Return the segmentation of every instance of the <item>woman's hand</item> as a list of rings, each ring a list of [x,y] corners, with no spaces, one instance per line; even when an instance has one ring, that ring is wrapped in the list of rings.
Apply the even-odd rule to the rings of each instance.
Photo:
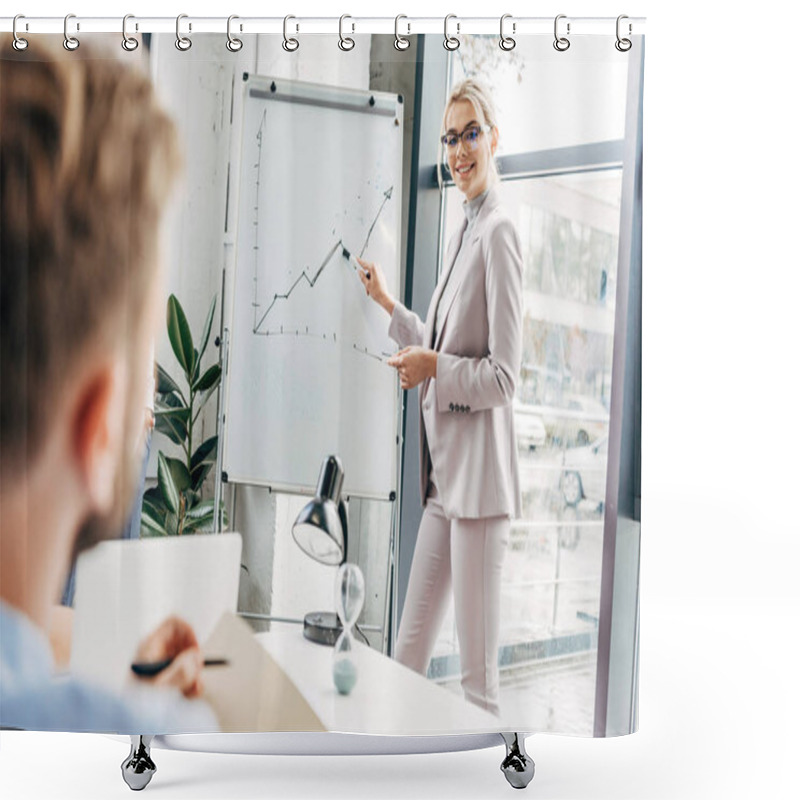
[[[396,368],[400,377],[401,387],[405,390],[412,389],[427,378],[436,378],[437,355],[435,351],[417,346],[410,346],[402,349],[389,359],[387,363]]]
[[[167,619],[141,643],[134,658],[134,662],[154,662],[170,658],[174,659],[169,666],[152,678],[137,678],[156,686],[179,688],[188,699],[202,695],[203,687],[201,676],[203,665],[203,658],[194,631],[188,623],[179,617],[173,616]]]
[[[395,301],[388,292],[386,280],[382,270],[379,265],[353,256],[354,260],[360,265],[359,276],[365,288],[367,295],[387,311],[391,315],[394,309]]]

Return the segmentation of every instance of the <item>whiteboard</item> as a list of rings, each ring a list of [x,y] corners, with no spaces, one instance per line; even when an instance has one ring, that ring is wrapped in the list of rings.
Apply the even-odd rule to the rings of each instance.
[[[398,349],[388,337],[388,314],[367,297],[349,252],[382,265],[391,294],[399,296],[402,157],[402,102],[396,95],[251,76],[245,81],[235,251],[222,462],[228,481],[303,492],[315,488],[323,458],[333,453],[343,461],[345,495],[390,499],[397,490],[399,382],[385,359]]]

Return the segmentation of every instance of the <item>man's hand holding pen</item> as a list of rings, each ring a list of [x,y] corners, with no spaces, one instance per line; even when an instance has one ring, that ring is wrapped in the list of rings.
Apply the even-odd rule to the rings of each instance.
[[[134,661],[138,663],[149,663],[169,659],[169,665],[150,678],[138,678],[159,686],[177,687],[188,698],[199,697],[203,692],[202,672],[204,665],[204,660],[194,632],[190,625],[180,618],[173,616],[166,620],[141,643],[137,651]]]

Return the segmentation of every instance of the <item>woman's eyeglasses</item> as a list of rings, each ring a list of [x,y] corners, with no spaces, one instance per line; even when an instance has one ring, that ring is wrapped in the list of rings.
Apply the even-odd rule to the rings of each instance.
[[[480,126],[469,126],[459,133],[448,132],[441,137],[442,144],[451,150],[457,147],[459,140],[462,140],[466,148],[472,150],[476,148],[479,137],[482,132],[487,132],[492,129],[490,125],[484,125]]]

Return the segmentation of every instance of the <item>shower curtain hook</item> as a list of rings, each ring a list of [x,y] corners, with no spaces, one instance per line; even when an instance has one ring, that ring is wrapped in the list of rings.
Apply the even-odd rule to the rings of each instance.
[[[564,14],[560,14],[555,17],[554,26],[554,32],[555,40],[553,44],[554,48],[560,52],[563,52],[569,49],[571,42],[564,36],[559,36],[559,21],[568,17]],[[566,34],[569,35],[570,31],[570,23],[567,21],[566,28]]]
[[[617,17],[616,26],[616,37],[615,48],[621,52],[626,52],[630,50],[632,46],[632,41],[628,38],[622,38],[620,35],[620,24],[623,19],[629,19],[628,15],[621,15]],[[632,34],[632,26],[630,22],[628,24],[628,34]]]
[[[188,18],[188,14],[179,14],[176,19],[176,38],[175,45],[178,50],[184,52],[190,49],[192,45],[192,40],[186,36],[182,36],[180,30],[180,23],[182,19]],[[188,28],[191,32],[191,23]]]
[[[12,45],[15,50],[20,51],[27,49],[29,41],[19,36],[17,32],[17,23],[19,19],[25,19],[24,15],[19,14],[14,17],[12,28],[13,38]]]
[[[407,19],[406,15],[401,14],[395,17],[395,38],[394,47],[399,51],[403,51],[410,47],[410,41],[399,34],[399,21],[402,19]],[[410,23],[407,22],[408,34],[410,34]]]
[[[70,19],[75,19],[77,15],[69,13],[64,17],[64,35],[63,48],[71,52],[77,49],[80,43],[77,38],[69,35],[68,30],[68,24]],[[79,26],[77,28],[79,31]]]
[[[501,49],[508,52],[514,49],[516,45],[515,38],[504,36],[504,24],[506,19],[512,19],[512,14],[505,14],[501,17],[500,24],[500,41],[499,45]],[[512,22],[512,32],[516,34],[516,23]]]
[[[123,18],[122,27],[122,38],[121,47],[128,52],[133,52],[138,48],[139,42],[136,38],[128,35],[127,32],[127,23],[129,19],[135,19],[134,15],[130,14],[126,14]]]
[[[457,50],[460,46],[460,40],[455,36],[449,36],[448,29],[449,20],[457,18],[455,14],[449,14],[445,17],[444,26],[444,38],[443,45],[446,50],[451,51]],[[456,32],[460,34],[460,23],[456,22]]]
[[[289,20],[293,20],[297,17],[288,14],[284,19],[283,30],[283,36],[284,40],[282,44],[284,50],[288,52],[293,52],[297,50],[299,46],[299,41],[295,38],[288,37],[288,24]]]
[[[227,23],[227,39],[226,46],[229,51],[235,53],[242,49],[243,45],[242,40],[232,35],[231,28],[231,24],[234,19],[239,19],[238,15],[229,15]]]
[[[343,32],[343,24],[345,19],[353,19],[349,14],[343,14],[339,20],[339,39],[338,46],[343,51],[349,51],[353,49],[355,45],[355,41],[349,37],[344,37]],[[355,28],[354,22],[352,25],[352,31],[354,34]]]

